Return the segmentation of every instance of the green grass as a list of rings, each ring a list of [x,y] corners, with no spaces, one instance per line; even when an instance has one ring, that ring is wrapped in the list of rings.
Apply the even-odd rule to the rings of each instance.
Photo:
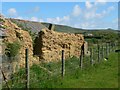
[[[109,58],[110,58],[109,61],[101,63],[98,66],[98,64],[93,67],[90,67],[86,70],[81,71],[81,70],[78,69],[74,72],[76,73],[70,74],[65,76],[64,79],[59,78],[58,81],[59,82],[55,82],[58,80],[55,81],[53,78],[53,81],[47,82],[46,81],[46,85],[49,85],[45,87],[53,88],[117,88],[118,86],[118,68],[117,55],[115,54],[111,54]],[[71,72],[73,72],[72,70]]]
[[[2,89],[2,84],[0,84],[0,90]]]
[[[110,60],[106,62],[101,63],[100,65],[96,65],[93,67],[91,67],[85,71],[84,70],[82,71],[78,71],[77,74],[76,74],[70,79],[71,78],[67,78],[65,77],[63,84],[64,85],[59,85],[55,87],[61,86],[60,87],[76,88],[113,88],[118,87],[118,67],[117,58],[115,58],[115,54],[113,54],[110,57],[109,56]]]
[[[100,63],[96,64],[92,67],[93,66],[87,66],[89,67],[82,70],[79,67],[79,59],[78,59],[75,57],[72,58],[68,60],[66,60],[66,73],[64,77],[62,79],[61,75],[60,70],[61,72],[61,66],[60,62],[56,63],[57,62],[51,62],[47,64],[33,65],[30,70],[30,87],[33,88],[117,88],[118,86],[118,57],[116,53],[113,53],[109,55],[109,60],[107,61],[103,61]],[[25,83],[24,78],[25,77],[24,72],[25,74],[24,69],[20,71],[18,72],[20,73],[16,73],[14,77],[16,77],[12,85],[11,81],[10,80],[9,85],[14,88],[21,88],[25,87]],[[39,67],[41,66],[47,69],[47,71]],[[48,73],[48,71],[52,72],[53,73]],[[71,63],[73,64],[70,64]]]

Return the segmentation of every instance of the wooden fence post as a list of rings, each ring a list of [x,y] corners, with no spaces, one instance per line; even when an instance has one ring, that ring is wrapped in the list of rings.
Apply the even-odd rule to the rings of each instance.
[[[118,44],[119,43],[115,42],[115,50],[118,49]]]
[[[116,50],[116,43],[114,41],[114,50]]]
[[[28,49],[25,49],[25,64],[26,76],[26,89],[30,88],[29,87],[29,66],[28,53]]]
[[[115,49],[115,45],[113,41],[112,43],[112,51],[116,50]]]
[[[113,43],[111,43],[111,48],[112,46],[111,50],[114,51],[113,47]]]
[[[104,46],[102,44],[102,59],[104,59]]]
[[[93,48],[93,55],[94,65],[96,62],[96,58],[94,57],[96,57],[95,53],[96,55],[96,48]]]
[[[82,70],[83,66],[83,50],[81,50],[80,61],[80,67]]]
[[[93,50],[94,49],[90,48],[90,63],[93,67]]]
[[[65,65],[64,54],[64,50],[62,50],[62,71],[61,74],[63,78],[65,74]]]
[[[108,56],[110,53],[110,44],[108,42]]]
[[[111,43],[109,41],[109,55],[111,51]]]
[[[108,46],[106,42],[106,59],[108,56]]]
[[[100,62],[100,46],[98,44],[98,62]]]

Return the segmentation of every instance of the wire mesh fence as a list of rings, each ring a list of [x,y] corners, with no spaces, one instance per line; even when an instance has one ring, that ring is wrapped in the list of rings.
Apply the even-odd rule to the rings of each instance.
[[[42,63],[39,65],[33,65],[30,69],[24,68],[19,69],[18,61],[13,61],[16,62],[16,66],[14,69],[12,65],[13,65],[10,60],[12,60],[12,57],[11,59],[7,57],[3,56],[3,60],[4,60],[2,68],[2,70],[5,74],[6,71],[7,73],[10,72],[9,76],[10,77],[6,79],[7,81],[8,82],[3,81],[3,86],[4,88],[8,88],[9,85],[9,88],[26,88],[27,85],[29,85],[29,88],[38,87],[38,86],[43,87],[48,84],[45,84],[46,81],[49,82],[50,82],[54,79],[57,80],[57,79],[65,76],[65,75],[72,74],[77,70],[81,70],[79,69],[86,70],[84,69],[91,67],[89,66],[94,66],[96,64],[102,63],[103,60],[109,60],[108,58],[109,54],[115,50],[117,46],[117,44],[111,43],[104,43],[102,44],[90,46],[88,50],[89,50],[90,54],[91,55],[85,55],[82,53],[80,54],[80,58],[73,57],[69,58],[66,60],[64,60],[64,64],[62,61],[56,62]],[[15,60],[17,60],[20,58],[17,56],[16,55]],[[29,70],[29,73],[26,73],[26,69]],[[61,53],[61,55],[65,55],[63,54]],[[7,75],[4,76],[8,77]],[[6,70],[7,67],[7,72]],[[15,68],[15,73],[14,71]],[[64,71],[64,75],[63,74]]]
[[[18,66],[19,62],[19,56],[11,57],[5,56],[7,55],[2,55],[2,69],[4,72],[5,73],[9,76],[6,77],[10,78],[10,74],[11,74],[19,70],[19,64]]]
[[[14,57],[9,57],[5,55],[1,55],[2,59],[1,57],[1,64],[2,64],[0,68],[2,73],[1,72],[2,78],[1,80],[2,83],[3,85],[7,82],[3,82],[2,81],[6,81],[10,80],[14,81],[11,79],[13,79],[12,74],[19,71],[19,64],[18,66],[19,62],[19,56],[18,55]],[[16,77],[15,76],[15,78],[16,78]]]

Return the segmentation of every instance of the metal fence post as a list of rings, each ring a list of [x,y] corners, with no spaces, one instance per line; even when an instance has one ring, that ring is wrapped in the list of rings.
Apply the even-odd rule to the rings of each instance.
[[[28,49],[25,49],[25,64],[26,76],[26,87],[28,90],[29,86],[29,66],[28,53]]]

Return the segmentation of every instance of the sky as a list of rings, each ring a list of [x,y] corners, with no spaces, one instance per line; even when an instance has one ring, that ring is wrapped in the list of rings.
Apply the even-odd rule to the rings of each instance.
[[[93,2],[91,2],[88,0],[87,0],[83,2],[2,2],[2,9],[0,9],[1,12],[5,17],[10,18],[14,18],[28,20],[42,22],[47,22],[57,24],[66,25],[78,28],[89,29],[108,29],[106,28],[118,29],[118,2],[100,2],[100,0],[97,0]]]

